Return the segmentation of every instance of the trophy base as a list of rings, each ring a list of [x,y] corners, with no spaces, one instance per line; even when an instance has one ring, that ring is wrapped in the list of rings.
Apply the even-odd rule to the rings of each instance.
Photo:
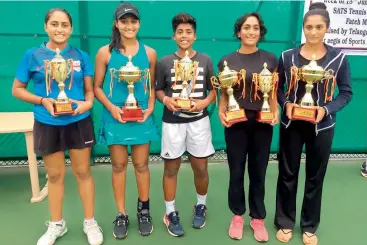
[[[258,111],[257,120],[258,122],[269,123],[271,123],[272,122],[274,118],[274,114],[271,112],[264,112],[260,111],[259,113]]]
[[[140,107],[136,108],[126,108],[125,106],[123,107],[122,108],[123,113],[122,116],[122,120],[125,121],[136,121],[143,120],[143,113],[141,108]]]
[[[231,125],[235,124],[236,123],[246,121],[248,120],[246,116],[245,111],[244,109],[238,109],[240,110],[229,111],[225,112],[225,115],[228,121],[228,124]]]
[[[188,110],[191,109],[192,106],[191,101],[192,100],[186,99],[177,99],[177,103],[180,109],[184,110]]]
[[[64,103],[56,102],[54,105],[54,114],[57,115],[62,115],[73,114],[72,102],[68,101],[70,102]]]
[[[298,107],[294,107],[293,111],[292,112],[292,119],[301,120],[310,122],[315,123],[317,114],[317,109],[313,108]]]

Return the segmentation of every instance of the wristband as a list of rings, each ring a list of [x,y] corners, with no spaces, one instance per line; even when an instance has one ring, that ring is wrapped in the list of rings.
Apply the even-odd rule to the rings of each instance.
[[[43,107],[42,101],[44,98],[43,96],[40,101],[40,103]]]

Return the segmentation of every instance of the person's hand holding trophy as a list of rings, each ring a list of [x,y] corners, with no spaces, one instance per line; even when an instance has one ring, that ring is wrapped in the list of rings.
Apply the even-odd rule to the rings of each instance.
[[[134,66],[131,60],[133,58],[130,56],[128,56],[128,61],[126,65],[117,70],[115,68],[111,68],[110,71],[111,76],[110,91],[109,97],[112,96],[113,82],[113,78],[117,77],[119,82],[123,81],[127,82],[128,94],[125,104],[122,108],[122,122],[133,121],[141,121],[144,119],[143,112],[142,108],[138,104],[136,99],[134,95],[134,83],[141,80],[142,76],[142,70],[138,67]],[[146,76],[150,79],[149,76],[149,68],[144,70]],[[115,75],[117,72],[117,76]]]
[[[330,69],[326,71],[320,66],[317,65],[316,58],[314,54],[309,64],[303,66],[299,69],[295,67],[292,67],[293,81],[291,81],[291,87],[295,85],[299,80],[306,82],[305,88],[306,90],[305,94],[302,98],[299,105],[295,105],[295,106],[287,104],[288,108],[288,115],[290,114],[291,120],[301,120],[308,121],[313,123],[317,123],[322,120],[323,115],[321,115],[326,113],[323,108],[316,106],[314,100],[312,96],[312,91],[315,84],[319,82],[323,83],[324,79],[328,80],[333,78],[334,71]]]
[[[56,100],[49,98],[45,98],[45,102],[42,103],[49,112],[55,116],[59,115],[68,114],[73,114],[72,101],[67,96],[65,90],[65,81],[71,72],[71,75],[69,85],[69,91],[71,87],[73,80],[73,60],[71,59],[65,60],[60,54],[60,50],[56,47],[56,54],[51,61],[47,60],[44,61],[44,65],[46,81],[46,91],[47,97],[51,90],[51,86],[53,79],[57,82],[60,91],[58,95]]]
[[[267,123],[272,123],[275,118],[274,111],[272,111],[269,102],[269,94],[271,91],[271,99],[275,99],[275,96],[277,91],[278,77],[278,73],[274,72],[274,73],[270,72],[267,68],[267,63],[264,63],[263,70],[259,74],[255,73],[253,75],[253,85],[255,85],[254,98],[255,100],[260,98],[258,94],[259,89],[263,94],[263,104],[260,111],[258,112],[257,121]]]
[[[188,55],[189,53],[187,50],[185,53],[185,57],[180,60],[174,60],[175,80],[173,87],[175,89],[179,87],[179,85],[177,85],[178,81],[181,81],[181,85],[182,89],[180,94],[178,98],[175,98],[176,104],[180,110],[189,111],[192,107],[192,102],[190,99],[190,94],[195,88],[196,79],[198,64],[198,62],[191,60]],[[189,92],[189,82],[191,89]]]
[[[223,71],[218,73],[218,80],[216,76],[211,77],[211,82],[213,87],[217,89],[221,89],[223,91],[228,95],[227,108],[224,114],[224,119],[225,123],[221,123],[229,126],[235,123],[243,121],[247,121],[247,118],[244,109],[240,107],[233,94],[234,90],[233,87],[240,84],[242,82],[245,89],[245,70],[243,69],[238,72],[229,68],[226,61],[224,61],[224,66]]]

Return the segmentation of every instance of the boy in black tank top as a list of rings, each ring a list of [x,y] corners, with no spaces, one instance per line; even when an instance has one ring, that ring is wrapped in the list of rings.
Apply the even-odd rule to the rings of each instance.
[[[219,117],[222,123],[225,127],[225,138],[227,149],[227,155],[230,174],[230,180],[228,192],[228,204],[230,209],[234,215],[229,230],[229,236],[233,239],[242,239],[244,220],[242,216],[246,210],[244,187],[244,175],[247,155],[248,155],[249,187],[249,202],[251,222],[250,224],[254,232],[254,236],[257,241],[264,242],[268,241],[268,234],[264,224],[266,213],[264,202],[265,188],[265,176],[268,163],[273,131],[273,126],[278,122],[278,111],[276,98],[270,97],[269,103],[275,119],[267,123],[257,121],[258,114],[261,109],[263,101],[263,96],[260,91],[256,91],[256,87],[253,83],[253,73],[259,74],[264,68],[264,63],[267,63],[267,69],[272,73],[277,69],[277,59],[274,54],[258,49],[257,46],[258,41],[263,39],[267,29],[258,13],[252,13],[239,17],[235,24],[235,34],[241,42],[241,48],[235,52],[228,54],[219,60],[218,67],[220,73],[223,69],[224,60],[226,61],[229,68],[238,72],[242,69],[246,70],[245,82],[241,84],[238,88],[234,87],[234,96],[241,109],[245,109],[247,121],[239,122],[231,125],[226,120],[225,113],[228,102],[228,97],[223,91],[221,95],[219,109]]]

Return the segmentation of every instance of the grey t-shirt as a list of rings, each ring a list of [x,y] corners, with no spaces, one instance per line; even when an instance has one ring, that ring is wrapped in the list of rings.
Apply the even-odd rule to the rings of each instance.
[[[190,81],[188,81],[189,85],[188,88],[189,93],[189,97],[197,99],[205,99],[207,96],[207,91],[214,89],[211,84],[210,79],[214,74],[213,64],[209,56],[202,53],[197,52],[191,59],[193,61],[198,61],[198,66],[195,87],[194,91],[191,92],[193,83]],[[158,63],[156,77],[156,81],[155,90],[164,90],[166,95],[170,97],[178,97],[183,87],[177,86],[175,90],[172,86],[175,81],[174,60],[178,60],[182,59],[174,53],[163,57],[161,59]],[[207,108],[200,112],[192,113],[180,111],[174,113],[168,110],[165,105],[162,121],[168,123],[186,123],[196,121],[208,115]],[[178,79],[177,85],[183,84]]]

